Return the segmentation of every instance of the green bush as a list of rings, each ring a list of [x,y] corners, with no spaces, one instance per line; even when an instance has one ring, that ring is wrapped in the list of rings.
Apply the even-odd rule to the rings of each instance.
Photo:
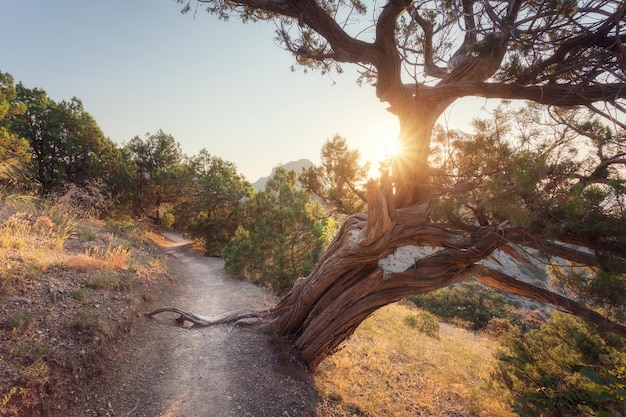
[[[420,310],[415,313],[412,313],[405,316],[403,320],[404,324],[421,332],[431,337],[438,337],[440,327],[438,319],[432,314],[424,310]]]
[[[79,311],[72,322],[72,327],[73,327],[79,330],[98,330],[100,327],[100,317],[93,311],[86,308]]]
[[[161,218],[161,226],[165,229],[171,229],[171,228],[175,222],[175,217],[173,213],[169,211],[166,211]]]
[[[509,318],[514,309],[513,305],[509,302],[499,293],[476,282],[464,282],[457,285],[427,294],[414,296],[409,299],[419,307],[432,313],[447,321],[470,322],[473,330],[478,330],[486,327],[493,318]]]
[[[88,288],[96,289],[100,289],[111,290],[119,289],[120,285],[120,280],[118,276],[113,272],[106,270],[95,273],[91,276],[86,284]]]
[[[96,231],[90,228],[82,228],[79,232],[79,238],[83,241],[93,241],[97,238],[97,234]]]
[[[71,290],[70,296],[76,300],[80,302],[85,302],[88,300],[90,296],[90,291],[85,288],[79,288],[72,291]]]
[[[9,330],[15,333],[20,333],[24,331],[32,322],[34,318],[31,313],[22,309],[20,309],[15,311],[7,313],[5,317],[5,327]]]
[[[126,234],[130,233],[139,229],[139,225],[137,222],[130,220],[121,220],[117,221],[113,220],[107,220],[105,227],[107,231],[116,235],[121,236],[126,236]]]
[[[556,311],[544,327],[523,334],[518,330],[501,339],[504,347],[497,374],[500,379],[511,391],[517,399],[513,407],[516,412],[524,416],[544,416],[548,417],[575,416],[585,417],[598,416],[623,416],[626,403],[626,342],[622,339],[599,332],[596,328],[568,315]]]
[[[247,209],[251,214],[225,247],[222,253],[228,271],[261,285],[270,287],[276,294],[285,294],[299,277],[305,277],[312,271],[324,248],[330,222],[319,220],[322,216],[321,206],[310,199],[306,193],[295,186],[295,172],[278,168],[272,177],[268,180],[264,191],[257,193],[247,204]]]

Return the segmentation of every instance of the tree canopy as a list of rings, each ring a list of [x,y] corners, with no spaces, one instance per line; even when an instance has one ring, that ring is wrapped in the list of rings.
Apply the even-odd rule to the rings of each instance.
[[[0,159],[6,161],[12,159],[23,162],[28,162],[30,155],[28,152],[28,142],[24,139],[19,137],[16,133],[11,131],[9,124],[11,118],[15,116],[23,114],[26,110],[26,106],[21,102],[17,100],[17,94],[13,78],[10,74],[0,72]]]
[[[332,229],[334,223],[323,218],[319,204],[310,200],[306,192],[296,187],[296,174],[294,170],[288,171],[281,167],[277,167],[273,175],[269,178],[264,190],[254,195],[247,205],[248,215],[245,222],[225,248],[224,252],[225,266],[229,271],[259,283],[270,286],[276,293],[284,293],[291,288],[296,279],[308,275],[317,262],[329,236],[328,229]]]
[[[170,135],[160,130],[154,134],[146,133],[145,139],[135,135],[125,146],[128,155],[135,168],[134,191],[134,211],[137,216],[146,216],[154,218],[158,222],[162,215],[162,204],[172,201],[172,195],[179,195],[176,191],[179,187],[175,180],[179,165],[182,159],[182,153],[179,143]]]
[[[321,165],[304,169],[298,176],[298,181],[301,186],[323,200],[326,205],[334,212],[346,215],[364,211],[364,207],[366,198],[363,186],[367,178],[369,167],[369,163],[361,163],[359,150],[349,150],[345,139],[336,134],[332,139],[328,140],[323,146],[320,153]]]
[[[234,235],[236,230],[244,221],[246,214],[246,206],[253,192],[251,185],[238,173],[235,165],[209,153],[206,149],[202,149],[198,154],[188,159],[185,164],[189,175],[181,185],[179,192],[180,197],[174,207],[179,224],[185,227],[191,236],[202,241],[207,254],[214,256],[221,256],[223,249]]]
[[[39,185],[41,194],[45,195],[58,190],[66,183],[79,184],[89,179],[109,180],[108,171],[118,157],[116,147],[104,135],[94,119],[84,108],[82,102],[76,98],[58,103],[48,97],[45,91],[38,88],[30,89],[19,83],[16,88],[16,98],[24,107],[24,112],[12,114],[10,128],[12,132],[28,141],[28,152],[32,154],[31,163],[35,178]]]

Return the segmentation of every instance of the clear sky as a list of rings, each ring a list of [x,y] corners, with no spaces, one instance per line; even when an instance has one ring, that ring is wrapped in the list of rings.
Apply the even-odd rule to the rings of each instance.
[[[180,14],[181,5],[172,0],[0,0],[0,36],[4,45],[0,53],[0,71],[9,73],[28,88],[41,87],[56,102],[77,97],[97,122],[106,136],[119,144],[146,133],[155,133],[160,129],[172,135],[181,145],[185,154],[192,155],[204,147],[213,155],[231,162],[252,182],[268,174],[275,165],[303,158],[319,163],[319,150],[326,140],[338,133],[347,139],[349,147],[360,151],[363,159],[375,165],[383,155],[385,143],[398,135],[397,121],[376,98],[373,86],[359,87],[350,66],[345,67],[347,73],[331,78],[314,73],[292,72],[293,58],[274,43],[274,25],[266,22],[245,25],[235,19],[223,23],[202,10],[195,16]],[[480,114],[460,110],[457,104],[453,119],[466,121]]]

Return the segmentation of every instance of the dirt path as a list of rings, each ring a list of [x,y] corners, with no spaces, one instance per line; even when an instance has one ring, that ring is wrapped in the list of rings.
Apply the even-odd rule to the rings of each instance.
[[[103,386],[98,387],[82,411],[84,415],[128,417],[193,417],[250,416],[263,417],[314,416],[317,398],[313,384],[291,369],[278,363],[277,356],[264,335],[252,329],[222,325],[205,328],[182,328],[173,324],[174,315],[162,314],[153,319],[141,318],[133,335],[129,337],[123,354],[112,366]],[[268,293],[253,285],[232,279],[224,270],[222,260],[203,257],[189,250],[179,236],[169,234],[165,236],[173,242],[161,248],[172,257],[176,288],[153,302],[156,307],[174,306],[203,315],[208,316],[243,307],[261,309],[269,306],[275,301]]]

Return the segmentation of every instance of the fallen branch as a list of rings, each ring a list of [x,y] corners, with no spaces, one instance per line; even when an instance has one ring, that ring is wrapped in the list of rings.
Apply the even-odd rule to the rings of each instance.
[[[6,296],[5,301],[10,302],[24,303],[28,304],[32,304],[32,302],[29,298],[25,297],[7,297]]]
[[[161,308],[144,314],[145,316],[150,317],[163,312],[172,312],[181,315],[175,320],[179,325],[183,325],[186,320],[196,325],[201,326],[208,326],[229,323],[236,323],[241,320],[253,318],[261,320],[267,316],[267,312],[262,312],[245,309],[237,310],[226,312],[216,316],[208,317],[201,316],[191,312],[184,311],[174,307],[169,307],[165,308]]]

